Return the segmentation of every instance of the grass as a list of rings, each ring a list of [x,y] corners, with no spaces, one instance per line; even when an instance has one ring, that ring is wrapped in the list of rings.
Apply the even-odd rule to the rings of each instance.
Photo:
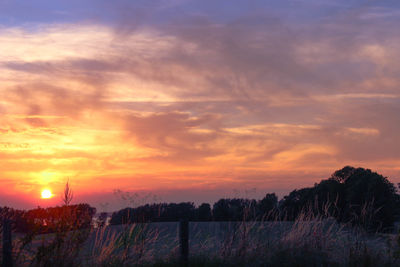
[[[400,266],[400,235],[378,234],[370,234],[359,228],[338,224],[335,220],[305,212],[295,221],[232,222],[190,223],[190,251],[189,266],[362,266]],[[14,256],[16,266],[175,266],[179,266],[179,245],[177,235],[178,223],[153,223],[151,224],[136,224],[79,230],[70,229],[59,231],[53,234],[39,235],[32,234],[19,237],[14,240]]]

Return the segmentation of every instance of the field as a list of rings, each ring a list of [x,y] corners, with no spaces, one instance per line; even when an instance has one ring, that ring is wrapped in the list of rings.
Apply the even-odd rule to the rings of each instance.
[[[338,224],[335,220],[315,218],[309,221],[305,218],[292,222],[189,222],[189,266],[400,266],[400,259],[398,243],[396,234],[366,233],[360,229],[353,228]],[[179,257],[179,223],[170,222],[110,226],[97,229],[72,231],[67,233],[60,233],[32,236],[14,235],[14,254],[16,266],[176,266],[180,264]]]

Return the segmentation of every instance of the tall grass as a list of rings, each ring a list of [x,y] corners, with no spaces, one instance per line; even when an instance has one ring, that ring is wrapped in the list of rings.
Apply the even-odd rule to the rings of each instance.
[[[77,259],[80,252],[85,245],[87,239],[91,232],[91,228],[82,228],[82,219],[85,214],[79,214],[73,209],[62,209],[62,214],[60,215],[60,219],[52,224],[51,232],[49,233],[43,232],[43,228],[38,224],[33,225],[31,231],[25,235],[19,234],[15,240],[13,245],[16,265],[27,266],[74,266],[76,257]]]
[[[400,266],[400,235],[369,233],[362,228],[338,223],[326,214],[316,214],[305,208],[294,222],[283,221],[277,216],[273,221],[247,221],[245,217],[241,222],[208,222],[190,223],[190,266]],[[177,223],[155,223],[153,224],[131,224],[103,227],[96,229],[74,229],[61,227],[53,234],[36,235],[30,234],[18,238],[15,242],[15,266],[175,266],[179,265]]]

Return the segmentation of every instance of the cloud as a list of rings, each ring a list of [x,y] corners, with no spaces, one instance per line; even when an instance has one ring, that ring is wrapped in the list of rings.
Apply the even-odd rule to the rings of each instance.
[[[312,183],[318,177],[324,178],[343,165],[354,164],[377,169],[392,175],[398,175],[399,147],[397,140],[400,131],[398,90],[400,66],[396,59],[399,55],[398,37],[382,16],[365,16],[372,10],[364,7],[319,18],[318,23],[300,21],[296,23],[281,14],[261,9],[220,18],[200,12],[160,18],[164,23],[156,23],[154,15],[170,10],[168,6],[153,3],[134,12],[141,13],[131,21],[129,17],[123,19],[125,25],[95,21],[82,23],[40,25],[33,29],[14,27],[0,29],[0,82],[0,155],[4,163],[0,170],[2,176],[17,181],[22,178],[35,190],[47,181],[45,177],[51,172],[53,185],[59,185],[65,176],[79,177],[79,190],[89,191],[94,179],[98,179],[100,189],[109,190],[116,185],[144,190],[155,188],[172,190],[181,183],[188,188],[224,187],[257,186],[270,183],[280,190],[290,187],[293,181]]]

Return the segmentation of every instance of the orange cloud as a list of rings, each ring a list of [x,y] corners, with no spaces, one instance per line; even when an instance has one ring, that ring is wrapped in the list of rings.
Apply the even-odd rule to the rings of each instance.
[[[193,22],[185,26],[168,29],[143,28],[122,34],[109,27],[94,24],[44,25],[33,31],[16,28],[3,28],[0,32],[0,79],[2,86],[0,90],[0,183],[11,192],[35,199],[42,186],[50,187],[57,197],[61,192],[66,179],[70,177],[73,188],[81,195],[109,192],[116,188],[157,192],[179,190],[220,190],[228,188],[254,187],[282,191],[311,184],[344,165],[352,164],[378,169],[386,175],[398,175],[399,148],[398,135],[400,131],[398,85],[396,51],[384,45],[353,42],[348,50],[340,50],[337,41],[325,36],[313,37],[306,33],[295,36],[278,22],[268,23],[268,31],[247,26]],[[394,72],[385,73],[389,65]]]

